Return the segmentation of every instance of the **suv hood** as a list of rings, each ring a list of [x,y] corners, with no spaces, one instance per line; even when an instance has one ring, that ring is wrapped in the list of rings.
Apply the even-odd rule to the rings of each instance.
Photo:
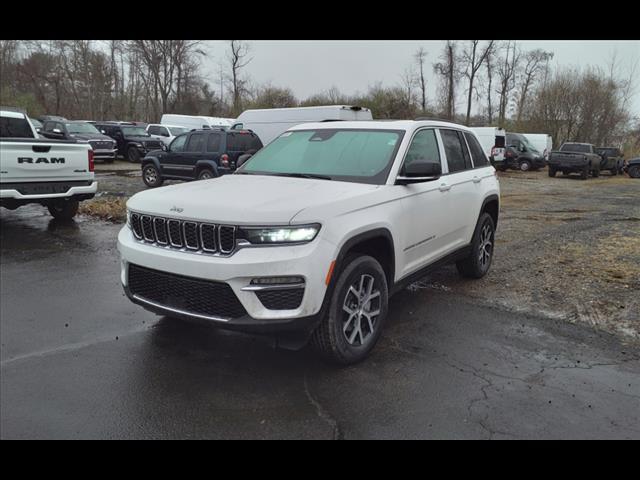
[[[131,141],[139,142],[140,143],[151,140],[156,140],[149,136],[142,136],[126,135],[125,138],[126,140]]]
[[[299,212],[314,207],[325,207],[331,204],[344,204],[346,199],[365,195],[378,189],[378,185],[310,179],[273,176],[229,174],[215,179],[180,184],[143,191],[133,196],[127,203],[128,208],[138,212],[147,213],[163,216],[237,225],[250,224],[288,224]],[[335,209],[331,208],[332,213],[339,214]]]
[[[105,141],[112,141],[113,139],[109,136],[98,133],[89,133],[81,134],[79,133],[77,134],[73,133],[75,134],[70,134],[71,137],[80,140],[84,140],[88,141],[92,140]]]

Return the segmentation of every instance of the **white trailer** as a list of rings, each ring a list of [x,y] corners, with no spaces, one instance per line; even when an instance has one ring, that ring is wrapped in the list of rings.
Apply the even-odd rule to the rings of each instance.
[[[246,110],[237,118],[232,129],[248,129],[256,133],[264,145],[266,145],[290,128],[296,125],[310,122],[372,120],[372,114],[369,109],[356,106],[336,105],[322,106],[291,108],[261,109]]]
[[[506,136],[506,132],[504,129],[496,127],[473,127],[471,128],[475,133],[483,149],[493,165],[504,162]]]
[[[197,129],[217,127],[229,128],[236,119],[218,117],[196,116],[173,114],[164,114],[161,119],[161,125],[167,125],[178,126],[193,129]]]
[[[552,136],[547,134],[534,134],[522,133],[529,141],[542,155],[546,160],[549,154],[553,149],[552,140]]]

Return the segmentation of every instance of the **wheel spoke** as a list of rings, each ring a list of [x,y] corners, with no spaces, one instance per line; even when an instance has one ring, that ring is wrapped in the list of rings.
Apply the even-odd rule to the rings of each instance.
[[[345,334],[348,328],[351,324],[356,316],[356,312],[353,312],[348,318],[343,327],[343,331]]]

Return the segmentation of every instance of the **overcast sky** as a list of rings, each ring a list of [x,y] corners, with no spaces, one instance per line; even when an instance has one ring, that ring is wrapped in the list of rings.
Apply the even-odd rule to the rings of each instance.
[[[368,86],[380,81],[386,86],[399,83],[401,74],[413,61],[412,55],[421,45],[427,50],[428,97],[433,100],[436,89],[435,80],[431,64],[438,58],[445,41],[422,41],[321,41],[307,40],[301,41],[253,40],[248,42],[251,46],[251,61],[245,70],[254,82],[261,84],[270,82],[275,86],[290,87],[300,100],[334,86],[344,93],[349,94],[366,91]],[[640,41],[583,41],[542,41],[524,40],[517,43],[525,50],[539,48],[554,52],[553,65],[579,66],[596,65],[605,68],[615,51],[623,72],[635,62],[640,62]],[[209,55],[204,65],[209,81],[219,90],[219,63],[226,60],[228,41],[206,41],[205,49]],[[640,115],[640,64],[636,79],[637,91],[633,103],[633,115]],[[462,98],[457,109],[464,107]]]

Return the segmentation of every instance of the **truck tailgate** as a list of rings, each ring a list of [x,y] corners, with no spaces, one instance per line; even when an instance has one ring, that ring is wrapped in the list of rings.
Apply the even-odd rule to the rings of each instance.
[[[86,181],[94,179],[94,173],[89,170],[89,155],[90,145],[86,143],[75,143],[33,139],[11,139],[3,138],[0,142],[0,182],[6,183],[78,181]]]

